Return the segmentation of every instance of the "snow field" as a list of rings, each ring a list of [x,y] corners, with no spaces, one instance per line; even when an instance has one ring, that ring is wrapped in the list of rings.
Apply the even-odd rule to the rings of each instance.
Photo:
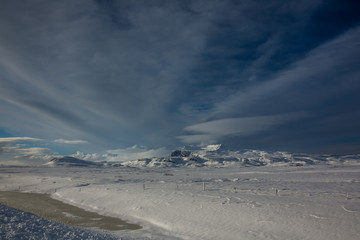
[[[359,239],[360,215],[360,166],[328,166],[292,167],[209,168],[165,168],[161,169],[135,168],[40,168],[21,168],[11,174],[9,169],[1,169],[1,189],[29,191],[52,193],[53,197],[68,203],[103,214],[118,217],[142,225],[143,229],[135,231],[115,232],[120,237],[147,237],[151,239],[236,239],[250,240],[255,239],[315,239],[319,240],[344,239]]]

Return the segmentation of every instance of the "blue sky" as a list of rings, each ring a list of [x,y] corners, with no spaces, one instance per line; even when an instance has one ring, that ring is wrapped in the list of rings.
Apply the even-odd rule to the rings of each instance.
[[[228,0],[136,1],[87,0],[71,1],[4,1],[0,3],[0,159],[15,162],[42,162],[56,155],[74,154],[85,159],[125,160],[130,158],[164,154],[173,149],[189,144],[195,145],[221,143],[231,147],[302,152],[343,154],[360,152],[360,5],[359,1],[322,1],[318,0],[282,1],[232,1]]]

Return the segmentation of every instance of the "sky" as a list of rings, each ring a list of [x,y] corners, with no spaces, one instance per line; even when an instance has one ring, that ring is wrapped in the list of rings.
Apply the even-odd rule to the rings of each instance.
[[[90,160],[120,160],[168,154],[172,150],[185,145],[202,145],[220,143],[233,148],[313,153],[348,154],[360,152],[360,2],[355,0],[289,0],[285,1],[233,0],[100,0],[54,1],[36,0],[20,1],[2,0],[0,11],[0,161],[4,163],[42,163],[58,155],[71,155]]]

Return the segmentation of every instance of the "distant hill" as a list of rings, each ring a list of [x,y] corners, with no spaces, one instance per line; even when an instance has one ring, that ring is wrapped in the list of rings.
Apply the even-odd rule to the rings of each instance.
[[[56,157],[52,159],[52,160],[45,164],[43,165],[45,166],[56,167],[56,166],[75,167],[97,167],[104,166],[102,165],[104,164],[91,161],[82,160],[77,158],[68,156],[63,156],[65,157]]]

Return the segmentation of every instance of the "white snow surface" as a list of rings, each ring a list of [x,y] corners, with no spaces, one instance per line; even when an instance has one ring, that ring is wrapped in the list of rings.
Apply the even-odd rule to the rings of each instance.
[[[12,190],[30,192],[49,193],[56,199],[89,210],[123,219],[143,226],[141,230],[112,232],[117,238],[145,239],[223,239],[260,240],[264,239],[289,240],[311,240],[360,239],[360,174],[359,155],[347,156],[313,156],[301,154],[297,155],[279,152],[272,153],[248,150],[236,153],[212,146],[196,153],[199,161],[195,164],[186,164],[186,158],[195,158],[195,153],[183,149],[173,155],[179,155],[161,159],[178,159],[181,164],[163,161],[158,164],[150,164],[152,160],[144,164],[137,164],[148,160],[132,161],[117,167],[110,165],[106,167],[0,167],[0,190]],[[244,161],[236,160],[241,154]],[[224,163],[228,161],[233,164]]]

